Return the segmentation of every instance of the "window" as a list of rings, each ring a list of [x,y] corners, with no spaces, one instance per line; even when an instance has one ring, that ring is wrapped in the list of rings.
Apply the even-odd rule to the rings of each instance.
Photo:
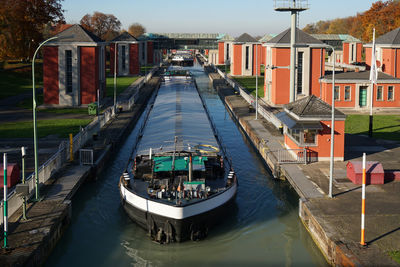
[[[229,43],[227,43],[226,46],[226,60],[229,60]]]
[[[349,86],[345,86],[345,97],[344,95],[345,99],[344,100],[346,101],[350,101],[351,99],[351,87]]]
[[[65,65],[66,83],[66,93],[72,93],[72,51],[70,50],[65,50],[65,61],[66,67]]]
[[[245,54],[246,58],[245,65],[245,69],[248,70],[249,68],[249,48],[250,47],[246,46],[246,50]]]
[[[142,46],[142,59],[144,62],[145,58],[145,44],[143,41]]]
[[[379,101],[383,101],[383,86],[378,86],[377,89],[377,99],[375,100]]]
[[[293,129],[288,129],[288,134],[295,140],[298,145],[315,145],[316,143],[316,138],[317,130],[310,130],[306,129],[302,131],[303,130]]]
[[[335,101],[339,101],[340,99],[340,88],[339,86],[335,86],[334,95],[334,97]]]
[[[351,44],[351,61],[354,61],[354,44]]]
[[[121,66],[123,71],[127,70],[126,69],[126,48],[125,46],[121,46],[121,51],[122,49],[121,54],[122,52],[121,59]]]
[[[298,52],[298,56],[297,73],[297,94],[302,94],[302,90],[303,76],[303,56],[304,52]]]
[[[394,99],[394,90],[393,86],[388,86],[388,93],[387,97],[388,101],[393,101]]]

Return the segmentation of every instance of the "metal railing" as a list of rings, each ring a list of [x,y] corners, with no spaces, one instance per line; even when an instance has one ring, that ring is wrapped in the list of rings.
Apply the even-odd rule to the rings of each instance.
[[[79,152],[80,165],[93,165],[94,160],[93,159],[93,149],[80,149]]]
[[[224,78],[225,80],[234,90],[239,91],[240,94],[246,102],[255,107],[255,97],[252,96],[247,90],[247,89],[242,86],[232,79],[227,76],[227,75],[214,65],[210,63],[209,67],[210,66],[213,68],[218,72],[220,76]],[[258,113],[271,123],[278,129],[282,126],[282,124],[280,120],[271,112],[264,108],[264,106],[268,106],[268,105],[264,100],[259,98],[258,101],[259,105],[258,106]]]
[[[308,0],[274,0],[274,9],[308,9],[309,7],[309,5]]]
[[[283,149],[277,151],[278,157],[278,163],[281,164],[307,164],[307,150],[305,149]]]

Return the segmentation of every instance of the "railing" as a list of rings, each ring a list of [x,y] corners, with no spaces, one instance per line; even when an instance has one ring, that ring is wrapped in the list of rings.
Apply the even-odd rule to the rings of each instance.
[[[278,157],[278,163],[281,164],[307,164],[307,150],[305,149],[283,149],[277,151]]]
[[[103,126],[107,123],[115,116],[114,109],[111,107],[104,111],[101,115],[97,116],[94,120],[85,127],[81,128],[80,132],[75,135],[73,139],[73,153],[75,153],[81,149],[89,140],[93,138],[93,135],[98,133]],[[49,158],[44,164],[39,167],[38,172],[39,184],[43,184],[67,162],[70,158],[70,147],[68,141],[61,141],[58,151]],[[9,192],[7,199],[8,201],[8,214],[11,215],[22,205],[22,198],[18,197],[14,189]],[[140,89],[145,83],[151,79],[153,74],[158,70],[158,66],[155,66],[145,77],[137,86],[137,92],[129,100],[127,106],[129,110],[133,106],[135,98],[140,91]],[[25,179],[29,187],[29,197],[33,195],[35,187],[35,176],[33,173]],[[3,216],[0,216],[0,224],[3,224]],[[3,213],[3,201],[1,204],[2,215]]]
[[[80,165],[93,165],[94,160],[93,159],[93,149],[80,149],[79,152]]]
[[[234,90],[239,91],[240,95],[251,105],[255,107],[255,97],[254,97],[250,94],[249,93],[246,88],[245,88],[232,79],[230,78],[223,72],[212,64],[210,66],[216,70],[219,74],[219,75],[225,79],[225,80]],[[265,109],[264,106],[269,106],[262,99],[258,98],[258,113],[271,123],[277,128],[279,129],[282,125],[281,121],[271,112]]]
[[[274,0],[274,9],[308,9],[309,7],[308,0]]]

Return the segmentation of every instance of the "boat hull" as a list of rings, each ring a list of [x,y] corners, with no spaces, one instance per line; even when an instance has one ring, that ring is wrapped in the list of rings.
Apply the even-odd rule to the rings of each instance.
[[[147,210],[142,208],[140,203],[131,203],[133,199],[126,195],[131,194],[135,195],[132,191],[127,190],[123,185],[120,185],[121,191],[122,206],[130,218],[136,223],[147,231],[151,238],[160,243],[181,242],[188,240],[200,240],[206,237],[209,229],[225,219],[225,215],[229,214],[232,210],[237,188],[237,184],[234,185],[218,195],[190,205],[182,207],[178,207],[165,204],[161,204],[170,207],[164,207],[160,206],[159,209],[180,209],[180,212],[171,212],[171,217],[151,208],[153,200],[146,199]],[[196,210],[200,212],[194,215],[192,211],[186,212],[185,209],[189,209]],[[143,198],[136,195],[137,198]],[[185,217],[185,214],[190,215]]]

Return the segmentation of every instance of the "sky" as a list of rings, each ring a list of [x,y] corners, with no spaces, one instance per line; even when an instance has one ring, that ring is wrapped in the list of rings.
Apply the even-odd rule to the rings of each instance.
[[[116,16],[122,22],[122,28],[127,29],[130,24],[137,22],[145,26],[148,32],[159,33],[167,32],[186,33],[227,33],[236,37],[246,32],[254,36],[261,36],[265,34],[277,34],[290,27],[290,14],[286,12],[280,12],[274,11],[274,0],[165,0],[64,0],[62,4],[64,11],[64,16],[67,23],[78,23],[85,14],[92,14],[96,11]],[[309,9],[300,13],[299,21],[300,29],[310,23],[314,23],[320,20],[327,20],[342,17],[353,16],[369,9],[375,0],[308,0]]]

